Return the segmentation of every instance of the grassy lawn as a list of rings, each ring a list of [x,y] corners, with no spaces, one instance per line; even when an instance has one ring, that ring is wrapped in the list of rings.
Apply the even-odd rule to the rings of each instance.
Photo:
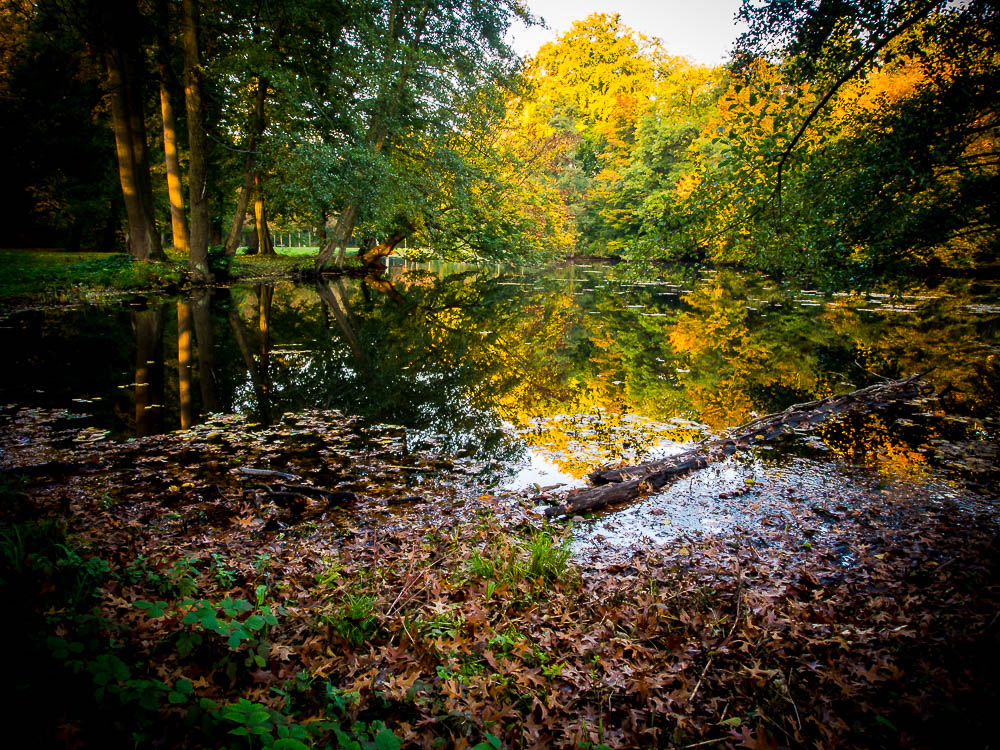
[[[0,263],[5,271],[0,276],[0,300],[9,301],[28,298],[54,302],[74,300],[86,294],[114,291],[120,292],[171,289],[184,283],[186,272],[186,259],[168,247],[168,262],[135,263],[128,255],[88,252],[72,253],[56,250],[16,249],[0,249]],[[292,267],[305,265],[319,250],[314,247],[276,248],[277,255],[268,257],[239,255],[232,262],[231,273],[236,279],[285,276]]]

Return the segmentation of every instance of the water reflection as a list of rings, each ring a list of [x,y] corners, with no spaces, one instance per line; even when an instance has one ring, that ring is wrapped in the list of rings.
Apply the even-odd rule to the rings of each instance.
[[[163,328],[165,305],[159,305],[150,309],[132,313],[132,327],[135,338],[134,412],[133,430],[138,437],[162,432],[162,406],[164,399],[164,379],[162,351]]]
[[[932,381],[945,394],[922,412],[831,431],[820,436],[845,460],[876,460],[917,477],[932,457],[961,442],[995,441],[998,386],[997,327],[1000,320],[994,292],[955,281],[933,290],[910,288],[892,296],[848,293],[826,296],[724,271],[657,282],[625,278],[617,269],[569,266],[544,272],[392,267],[384,278],[329,280],[315,287],[264,284],[220,290],[142,309],[83,309],[25,313],[0,332],[7,351],[16,351],[17,365],[1,375],[4,401],[65,407],[70,399],[83,399],[103,425],[138,436],[192,426],[212,412],[244,413],[267,425],[286,412],[334,408],[371,424],[388,423],[405,427],[408,444],[434,444],[443,453],[475,456],[487,481],[501,481],[520,466],[539,481],[578,479],[596,463],[680,450],[683,445],[786,406],[933,367]]]

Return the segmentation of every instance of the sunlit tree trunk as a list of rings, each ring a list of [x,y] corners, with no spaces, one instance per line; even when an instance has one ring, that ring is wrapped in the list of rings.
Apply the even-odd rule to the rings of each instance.
[[[120,180],[128,224],[128,242],[130,255],[140,260],[164,258],[159,236],[154,220],[151,182],[147,157],[141,81],[141,66],[137,44],[133,36],[138,20],[135,4],[127,2],[107,3],[103,8],[102,21],[104,26],[105,58],[112,124],[115,141]]]
[[[266,212],[260,174],[258,173],[254,175],[254,209],[256,228],[258,240],[257,251],[259,255],[268,255],[272,256],[276,254],[274,248],[267,221]]]
[[[200,60],[199,36],[199,0],[183,0],[182,8],[183,18],[182,46],[183,50],[185,75],[185,99],[187,118],[189,149],[190,251],[188,265],[192,280],[198,283],[207,283],[213,279],[208,266],[208,247],[210,228],[208,178],[208,153],[202,83],[203,73]]]
[[[160,99],[163,129],[166,175],[171,218],[173,249],[186,257],[189,253],[189,242],[187,224],[184,210],[182,188],[182,178],[177,141],[176,121],[170,84],[171,75],[169,62],[170,40],[170,22],[169,11],[166,0],[160,0],[158,4],[158,63],[160,78]]]
[[[170,205],[171,223],[174,250],[186,256],[189,252],[189,240],[183,203],[181,173],[176,138],[176,123],[170,94],[165,82],[161,81],[160,88],[161,109],[163,120],[164,143],[168,196]]]
[[[375,245],[361,254],[360,259],[363,265],[367,266],[380,265],[384,265],[383,259],[391,254],[400,242],[404,240],[406,235],[402,233],[395,233],[385,240]]]
[[[257,85],[254,110],[250,125],[250,131],[244,168],[244,175],[230,231],[225,244],[226,255],[234,256],[238,248],[244,222],[251,195],[253,194],[257,176],[257,150],[260,138],[266,125],[265,116],[265,106],[268,87],[267,77],[259,77]]]

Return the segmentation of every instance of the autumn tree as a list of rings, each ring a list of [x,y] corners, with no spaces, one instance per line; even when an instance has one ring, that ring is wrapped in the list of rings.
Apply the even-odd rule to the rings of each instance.
[[[961,3],[900,1],[880,3],[770,3],[743,7],[751,29],[739,42],[731,99],[733,116],[718,129],[730,147],[728,169],[739,176],[735,182],[706,166],[697,180],[710,189],[692,191],[702,204],[714,197],[725,211],[712,210],[713,233],[731,238],[716,244],[713,254],[720,259],[736,258],[777,270],[805,270],[817,276],[840,268],[853,275],[879,274],[916,263],[958,265],[995,261],[997,160],[993,146],[997,135],[997,8],[990,2]],[[738,207],[728,196],[742,196]]]
[[[535,139],[558,142],[563,158],[550,166],[576,223],[579,245],[588,252],[603,255],[623,252],[635,243],[642,230],[651,186],[650,171],[660,180],[676,161],[683,161],[686,145],[692,140],[717,95],[720,71],[693,65],[682,59],[668,55],[658,40],[643,35],[623,24],[619,15],[595,14],[576,23],[554,42],[543,46],[530,62],[527,75],[533,87],[531,100],[526,106],[521,127],[534,131]]]

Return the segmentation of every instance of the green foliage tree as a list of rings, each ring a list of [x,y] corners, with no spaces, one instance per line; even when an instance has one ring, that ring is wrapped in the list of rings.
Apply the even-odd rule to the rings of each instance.
[[[532,100],[525,109],[522,127],[535,129],[539,138],[554,139],[562,153],[562,160],[550,165],[576,223],[580,249],[593,254],[618,254],[630,249],[662,217],[649,215],[674,186],[666,184],[685,160],[685,151],[717,97],[721,71],[696,66],[667,54],[660,43],[625,26],[618,15],[595,14],[577,23],[555,42],[544,46],[530,63],[528,74],[534,86]]]
[[[994,3],[899,2],[879,3],[788,3],[746,4],[742,12],[751,28],[738,45],[729,117],[724,128],[730,169],[712,174],[707,166],[697,200],[706,203],[710,194],[720,198],[709,223],[723,226],[725,238],[711,243],[710,252],[719,259],[738,258],[770,269],[823,275],[833,270],[854,276],[885,273],[915,264],[967,265],[996,262],[996,200],[999,165],[993,144],[997,135],[997,10]],[[712,230],[690,230],[698,240],[709,245]]]

